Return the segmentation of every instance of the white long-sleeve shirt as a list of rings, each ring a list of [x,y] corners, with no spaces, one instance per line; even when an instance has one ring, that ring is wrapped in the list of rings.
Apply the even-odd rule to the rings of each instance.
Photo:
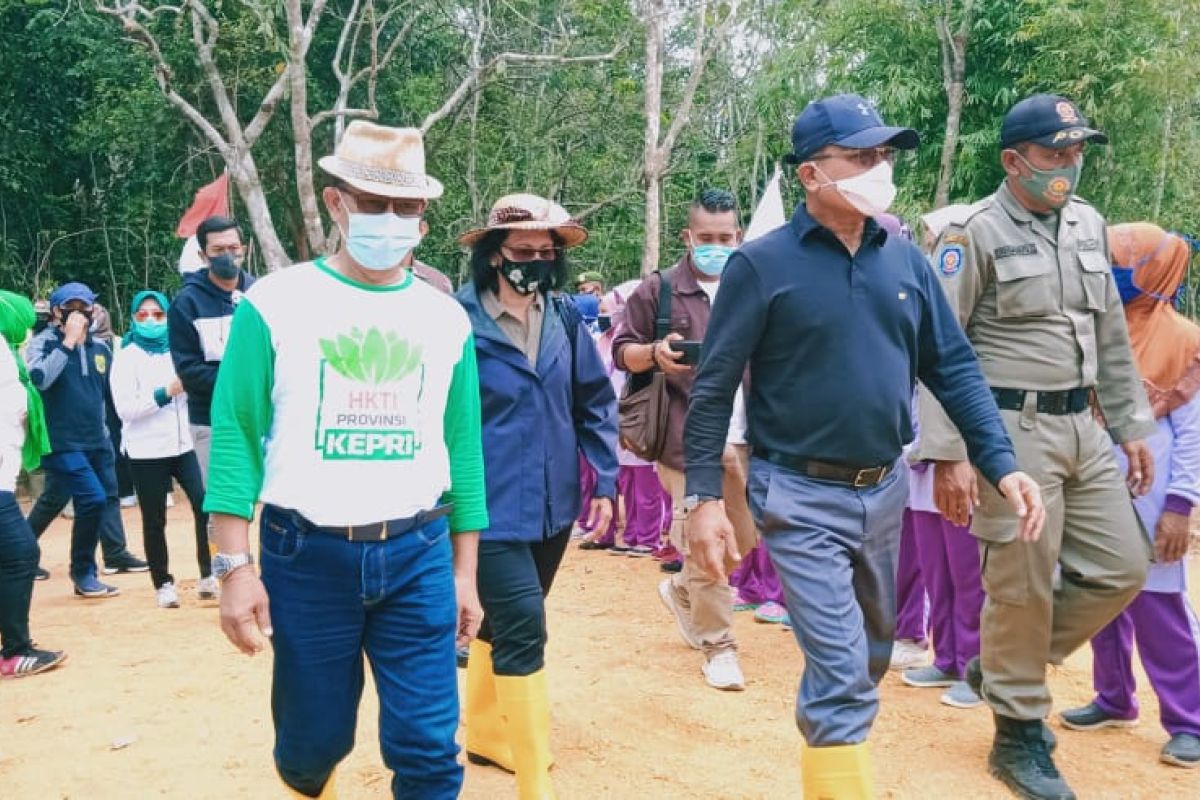
[[[119,349],[113,361],[110,382],[115,409],[122,422],[122,449],[129,458],[141,460],[173,457],[191,451],[194,447],[190,431],[186,395],[181,393],[173,398],[167,397],[167,387],[177,378],[170,352],[153,354],[133,344]]]
[[[15,359],[6,341],[0,336],[0,491],[13,492],[22,464],[22,451],[25,435],[25,418],[28,400],[26,390],[20,381],[18,369]]]

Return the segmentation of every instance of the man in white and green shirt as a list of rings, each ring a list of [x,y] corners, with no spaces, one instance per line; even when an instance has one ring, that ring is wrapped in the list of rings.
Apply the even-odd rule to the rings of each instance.
[[[272,697],[276,767],[289,790],[299,797],[335,797],[334,768],[351,750],[367,655],[379,693],[381,747],[395,798],[456,798],[463,782],[454,737],[459,718],[454,649],[475,635],[481,616],[474,586],[478,531],[488,525],[481,444],[478,380],[470,323],[455,300],[413,277],[410,266],[427,200],[441,195],[441,184],[425,174],[423,146],[418,131],[353,122],[335,153],[319,163],[335,180],[324,192],[325,204],[345,243],[335,255],[273,273],[249,289],[235,314],[212,405],[212,456],[205,509],[214,515],[218,549],[213,572],[222,578],[221,625],[232,642],[250,655],[262,647],[256,628],[271,639],[275,656]],[[261,501],[261,580],[252,568],[247,525]]]

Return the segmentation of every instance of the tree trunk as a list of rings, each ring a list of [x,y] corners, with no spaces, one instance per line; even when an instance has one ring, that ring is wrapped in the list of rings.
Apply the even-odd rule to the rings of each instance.
[[[645,199],[644,242],[640,275],[647,276],[659,268],[661,221],[660,193],[663,158],[660,150],[661,116],[665,11],[665,0],[645,0],[647,28],[646,32],[645,127],[643,175],[646,190]]]
[[[1169,164],[1170,147],[1173,124],[1174,108],[1173,104],[1168,104],[1162,122],[1163,127],[1161,141],[1161,150],[1159,167],[1154,190],[1151,219],[1157,221],[1161,213],[1162,202],[1164,197]]]
[[[251,227],[259,244],[263,259],[270,272],[288,266],[292,261],[278,237],[263,187],[253,156],[247,152],[232,152],[225,157],[230,167],[231,176],[248,215]]]
[[[949,204],[949,195],[955,155],[960,129],[964,88],[962,80],[958,80],[947,85],[948,110],[939,175],[935,197],[935,208],[941,208]]]
[[[944,12],[937,18],[936,23],[942,60],[943,81],[947,97],[948,107],[939,174],[935,195],[935,209],[948,205],[956,152],[960,131],[965,85],[966,53],[973,17],[974,0],[964,0],[957,29],[952,33],[950,15],[952,3],[948,3]]]

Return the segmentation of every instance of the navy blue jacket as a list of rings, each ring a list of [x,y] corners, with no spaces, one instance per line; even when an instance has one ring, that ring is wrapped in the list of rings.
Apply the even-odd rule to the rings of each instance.
[[[789,223],[740,248],[730,257],[712,312],[691,397],[685,434],[688,493],[720,497],[722,485],[721,460],[735,391],[747,362],[750,366],[750,393],[746,401],[750,444],[757,449],[859,467],[892,463],[913,436],[911,403],[915,382],[919,378],[941,403],[965,439],[974,465],[994,484],[1017,468],[1013,447],[971,347],[923,254],[910,242],[890,235],[868,218],[860,247],[853,257],[833,233],[814,220],[801,203]]]
[[[236,292],[226,292],[209,280],[207,268],[185,275],[183,287],[171,303],[168,313],[170,349],[176,372],[188,396],[189,421],[195,425],[210,426],[210,408],[212,395],[232,320],[233,312],[240,295],[253,284],[255,278],[242,271]]]
[[[579,516],[581,501],[578,456],[580,450],[598,473],[596,496],[615,498],[618,463],[616,452],[617,428],[616,398],[602,360],[581,318],[578,322],[573,351],[564,323],[551,300],[547,297],[536,370],[481,305],[474,284],[467,284],[457,294],[471,321],[475,337],[481,398],[482,434],[490,527],[481,533],[483,540],[536,542],[564,530]]]
[[[85,342],[69,350],[63,344],[64,334],[58,326],[50,325],[36,336],[27,347],[26,358],[31,380],[42,395],[52,452],[57,453],[108,448],[112,446],[105,423],[109,373],[112,360],[112,352],[108,346],[89,334]]]

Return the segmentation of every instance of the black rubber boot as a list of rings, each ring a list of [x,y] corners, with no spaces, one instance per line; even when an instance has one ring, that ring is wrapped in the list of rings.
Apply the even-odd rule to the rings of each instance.
[[[983,677],[980,658],[976,656],[969,661],[965,669],[965,680],[976,695],[983,698],[982,689]],[[1057,738],[1049,725],[1042,722],[1042,735],[1049,752],[1053,754],[1058,744]]]
[[[996,732],[992,750],[989,755],[989,771],[1019,797],[1029,800],[1075,800],[1076,796],[1057,770],[1044,737],[1044,723],[1040,720],[1018,720],[994,714]]]

